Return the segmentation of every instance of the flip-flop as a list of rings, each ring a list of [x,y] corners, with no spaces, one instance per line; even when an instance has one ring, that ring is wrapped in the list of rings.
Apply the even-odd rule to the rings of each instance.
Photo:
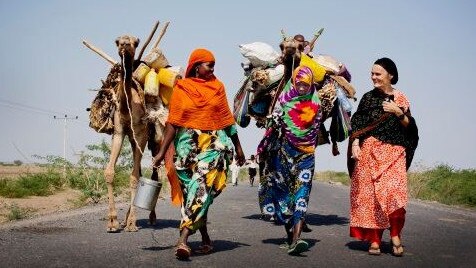
[[[284,243],[279,245],[279,248],[282,249],[289,249],[289,245],[290,246],[287,242]]]
[[[190,257],[191,253],[191,251],[190,247],[183,243],[181,243],[177,245],[177,248],[175,254],[176,258],[180,260],[186,260]]]
[[[368,251],[369,255],[373,255],[376,256],[381,255],[381,251],[379,247],[374,247],[370,246]]]
[[[401,247],[403,250],[403,245],[401,243],[397,245],[396,245],[392,243],[392,255],[398,257],[402,257],[404,252],[403,251],[399,252],[397,252]]]
[[[303,240],[297,240],[296,242],[291,244],[287,252],[291,255],[297,255],[307,250],[309,246],[307,242]]]
[[[196,250],[194,251],[198,254],[208,254],[212,252],[213,251],[213,247],[214,246],[210,245],[205,244],[205,245],[198,246],[200,247]]]

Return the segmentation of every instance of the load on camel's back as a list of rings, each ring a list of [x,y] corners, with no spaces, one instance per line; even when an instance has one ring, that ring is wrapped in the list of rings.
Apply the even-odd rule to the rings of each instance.
[[[130,205],[125,220],[125,231],[137,231],[135,206],[133,205],[139,178],[141,174],[141,160],[147,143],[153,157],[158,153],[163,137],[165,124],[168,114],[168,106],[174,84],[180,78],[181,67],[171,67],[158,45],[168,26],[167,22],[149,53],[141,60],[143,53],[154,35],[159,23],[157,22],[147,40],[135,59],[139,39],[133,36],[127,35],[120,36],[116,40],[116,44],[121,61],[117,62],[101,50],[83,41],[86,46],[107,60],[112,66],[107,77],[93,101],[90,110],[90,126],[98,132],[112,135],[111,153],[109,161],[104,172],[108,193],[108,213],[107,232],[117,232],[120,228],[115,207],[113,187],[115,172],[115,165],[121,151],[124,139],[127,135],[131,145],[133,157],[133,166],[130,178]],[[149,222],[154,225],[156,221],[155,208],[152,208],[149,217]],[[151,179],[158,182],[158,170],[154,166]],[[170,159],[172,153],[167,155]]]
[[[265,128],[268,120],[273,111],[277,99],[282,90],[291,78],[293,70],[300,65],[309,67],[313,72],[318,95],[321,102],[323,122],[331,118],[330,128],[328,132],[323,124],[321,124],[319,136],[319,145],[332,142],[333,146],[332,151],[334,155],[339,154],[337,143],[346,140],[351,129],[350,120],[352,108],[351,100],[355,100],[355,88],[350,84],[351,76],[345,65],[330,55],[322,54],[314,55],[312,51],[323,29],[319,29],[310,42],[305,41],[301,34],[294,37],[287,37],[283,31],[279,53],[272,46],[263,42],[256,42],[239,45],[241,53],[246,60],[241,64],[244,70],[244,78],[241,86],[234,97],[234,116],[237,124],[244,128],[248,126],[252,118],[258,127]]]

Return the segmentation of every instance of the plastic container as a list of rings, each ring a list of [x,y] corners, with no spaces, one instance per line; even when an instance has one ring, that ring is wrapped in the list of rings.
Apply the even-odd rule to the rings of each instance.
[[[169,87],[173,87],[179,77],[179,73],[172,70],[168,68],[161,68],[158,73],[158,79],[160,84]]]
[[[164,68],[169,65],[168,61],[160,49],[156,48],[152,49],[150,53],[144,58],[144,62],[151,68],[154,68],[155,70],[159,70],[162,68]]]
[[[169,103],[172,95],[173,89],[172,87],[169,87],[163,84],[160,84],[159,89],[159,95],[161,99],[163,104],[166,106],[168,106]]]
[[[133,203],[134,206],[151,211],[155,209],[158,198],[162,185],[161,183],[152,180],[147,178],[141,177],[139,181],[135,197]]]
[[[147,74],[145,78],[144,89],[145,94],[147,95],[154,96],[158,96],[159,92],[159,83],[158,76],[154,69],[151,69]]]
[[[167,67],[167,69],[168,69],[175,72],[179,75],[179,78],[183,78],[185,75],[185,70],[180,66],[170,66],[172,67]]]
[[[133,73],[133,78],[140,82],[143,85],[145,81],[146,75],[149,73],[150,69],[151,68],[146,65],[147,64],[141,63],[136,69]]]

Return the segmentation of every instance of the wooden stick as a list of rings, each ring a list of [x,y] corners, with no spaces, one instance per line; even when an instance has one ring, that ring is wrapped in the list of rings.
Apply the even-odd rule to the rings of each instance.
[[[152,39],[158,27],[160,22],[158,21],[157,21],[154,26],[148,38],[141,49],[139,54],[138,55],[137,61],[141,61],[140,60],[146,48]]]
[[[158,40],[156,41],[153,47],[154,48],[156,48],[160,42],[162,38],[165,33],[170,22],[166,22],[160,33]]]
[[[285,41],[287,37],[286,36],[284,29],[281,29],[281,33],[283,40],[284,41]]]
[[[117,62],[115,60],[100,49],[88,43],[87,41],[83,40],[82,42],[85,46],[89,48],[108,61],[109,63],[113,65],[117,64]]]
[[[311,40],[309,44],[310,48],[310,52],[311,51],[314,49],[315,43],[324,30],[324,28],[321,28],[314,36],[312,40]]]

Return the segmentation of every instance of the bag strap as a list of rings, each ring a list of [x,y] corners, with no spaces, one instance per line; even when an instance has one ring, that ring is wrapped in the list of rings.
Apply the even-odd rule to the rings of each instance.
[[[350,140],[353,140],[358,137],[364,134],[365,133],[370,131],[376,128],[377,125],[384,121],[388,119],[391,115],[387,113],[387,114],[382,115],[380,118],[373,122],[368,126],[360,130],[353,132],[350,138]]]

